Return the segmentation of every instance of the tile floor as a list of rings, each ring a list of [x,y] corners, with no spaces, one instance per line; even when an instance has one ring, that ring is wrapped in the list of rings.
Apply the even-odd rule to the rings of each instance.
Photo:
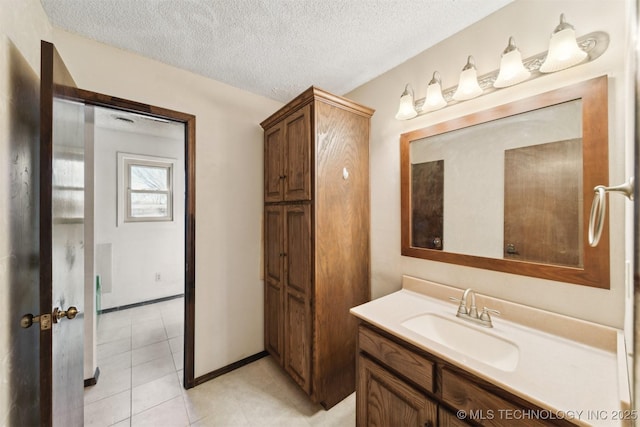
[[[85,426],[153,426],[157,427],[204,426],[234,427],[239,426],[331,426],[338,427],[355,425],[355,398],[354,394],[328,411],[310,402],[304,393],[280,369],[269,356],[189,390],[182,389],[183,341],[183,298],[101,315],[98,325],[98,363],[101,373],[97,385],[85,388]]]

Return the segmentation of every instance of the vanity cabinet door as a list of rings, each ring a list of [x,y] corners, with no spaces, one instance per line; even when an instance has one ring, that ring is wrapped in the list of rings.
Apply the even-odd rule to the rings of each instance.
[[[511,426],[533,427],[538,426],[542,427],[557,423],[549,422],[535,417],[535,410],[527,409],[510,402],[482,388],[470,381],[451,372],[446,368],[442,368],[442,400],[449,405],[467,414],[469,418],[485,426],[494,426],[498,427]],[[571,424],[561,422],[564,420],[559,420],[559,424]]]
[[[358,380],[356,398],[356,426],[361,427],[385,426],[422,427],[435,427],[437,423],[437,404],[433,402],[423,394],[360,353],[358,357]]]
[[[455,415],[446,410],[439,406],[438,415],[439,419],[438,426],[441,427],[467,427],[471,425],[465,422]]]

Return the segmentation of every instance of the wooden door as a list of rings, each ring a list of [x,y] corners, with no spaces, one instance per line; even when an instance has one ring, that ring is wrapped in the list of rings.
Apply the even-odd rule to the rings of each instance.
[[[356,426],[361,427],[377,426],[432,427],[437,426],[437,405],[417,390],[392,374],[366,357],[358,355],[358,386],[356,396]]]
[[[284,148],[284,200],[289,201],[311,200],[311,159],[310,155],[311,151],[311,105],[309,104],[293,113],[285,119],[284,124],[285,143]]]
[[[272,127],[266,130],[264,136],[264,172],[265,202],[275,202],[282,201],[284,197],[284,126],[283,122],[279,122]]]
[[[572,139],[509,150],[505,150],[504,258],[581,268],[583,264],[583,231],[582,146],[582,139]]]
[[[443,250],[444,200],[444,160],[411,164],[411,246],[415,247],[439,250]]]
[[[51,327],[44,327],[40,322],[40,400],[42,425],[82,425],[84,421],[83,404],[83,350],[84,334],[83,316],[73,316],[72,307],[82,313],[84,303],[84,267],[83,263],[84,219],[84,111],[83,105],[55,99],[56,85],[75,87],[74,82],[52,44],[42,41],[41,50],[41,118],[40,125],[41,139],[40,170],[40,314],[52,315]]]
[[[284,206],[266,205],[265,210],[265,310],[264,316],[265,328],[264,336],[266,349],[279,364],[283,365],[283,347],[284,273]]]
[[[1,115],[6,118],[5,126],[0,131],[6,138],[2,143],[2,188],[0,192],[0,240],[2,244],[0,251],[0,286],[3,290],[3,298],[0,302],[3,311],[1,356],[4,375],[0,375],[2,386],[2,411],[0,424],[10,426],[41,426],[40,409],[39,377],[40,329],[37,324],[27,329],[21,328],[20,318],[27,313],[36,314],[40,311],[39,302],[39,212],[38,207],[40,167],[39,101],[39,77],[19,51],[8,39],[2,43],[8,47],[3,56],[8,73],[3,75],[7,86],[7,99],[2,101],[9,107]]]
[[[289,205],[284,207],[285,227],[284,237],[285,241],[285,275],[286,279],[284,313],[285,361],[284,365],[285,369],[292,377],[306,392],[310,394],[311,384],[311,354],[312,350],[311,339],[311,234],[310,205]]]

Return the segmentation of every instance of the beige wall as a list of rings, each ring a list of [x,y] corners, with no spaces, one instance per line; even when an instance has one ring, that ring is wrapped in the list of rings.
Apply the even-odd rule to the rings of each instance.
[[[403,257],[400,257],[399,134],[458,116],[604,74],[610,76],[610,183],[620,183],[630,174],[629,150],[632,130],[628,120],[630,105],[628,60],[630,49],[625,0],[520,0],[346,95],[377,110],[372,122],[371,157],[372,226],[372,289],[374,298],[399,289],[401,274],[409,274],[461,287],[471,286],[488,294],[619,327],[623,324],[626,249],[631,245],[624,232],[630,221],[623,199],[613,197],[609,215],[612,232],[612,289],[608,291]],[[40,39],[53,40],[81,88],[194,114],[197,118],[196,183],[197,190],[196,259],[196,377],[262,350],[262,284],[260,271],[262,192],[262,132],[258,124],[282,104],[182,70],[58,30],[53,31],[38,0],[0,0],[0,165],[9,163],[7,146],[8,110],[13,103],[6,70],[9,46],[14,44],[38,76],[39,70]],[[546,50],[548,36],[563,11],[580,35],[597,30],[608,31],[611,41],[608,51],[595,62],[507,89],[403,123],[393,118],[404,83],[411,82],[421,98],[431,73],[437,69],[442,74],[445,87],[453,86],[468,54],[474,54],[480,74],[495,69],[509,35],[513,35],[526,56]],[[8,324],[5,306],[11,250],[6,239],[9,231],[5,205],[0,202],[0,360],[5,360]],[[3,415],[11,402],[7,383],[0,383],[0,410]],[[0,200],[7,200],[8,187],[1,177]],[[5,378],[11,366],[0,363],[0,377]]]
[[[9,110],[13,102],[8,77],[9,52],[13,44],[33,69],[34,78],[39,76],[41,39],[53,41],[75,79],[79,87],[116,96],[196,115],[196,193],[196,334],[195,375],[199,376],[263,350],[263,295],[261,275],[262,153],[262,132],[259,123],[283,104],[182,70],[52,28],[38,0],[0,0],[0,62],[2,69],[0,83],[0,164],[9,164],[8,138]],[[12,251],[6,238],[10,233],[7,204],[0,203],[0,360],[4,360],[9,338],[5,292],[9,292],[9,267]],[[1,382],[0,387],[0,417],[5,414],[11,399],[8,384]],[[6,200],[9,195],[8,178],[3,176],[0,180],[0,200]],[[11,367],[3,363],[0,367],[0,377],[4,378]]]
[[[623,197],[612,197],[608,216],[611,228],[611,290],[604,290],[400,256],[400,221],[399,134],[511,101],[605,74],[609,75],[610,183],[623,183],[633,172],[624,150],[632,145],[632,128],[628,121],[633,100],[625,94],[631,93],[627,56],[630,50],[628,3],[623,0],[604,1],[600,0],[517,0],[502,9],[348,94],[350,98],[376,109],[371,128],[372,292],[374,299],[400,288],[401,274],[407,274],[463,288],[472,287],[482,293],[617,327],[623,327],[625,300],[625,249],[631,245],[625,238],[625,227],[629,227],[630,220]],[[404,122],[394,120],[398,101],[405,83],[412,83],[418,99],[424,97],[427,84],[434,70],[441,72],[444,88],[455,86],[468,54],[474,55],[479,75],[498,69],[500,56],[510,36],[514,36],[525,58],[547,50],[550,33],[558,23],[560,13],[565,13],[568,21],[574,25],[578,36],[594,31],[606,31],[610,37],[609,49],[594,62],[505,89]]]
[[[56,29],[53,41],[80,88],[86,89],[196,115],[196,286],[195,373],[197,377],[263,350],[263,293],[260,269],[262,197],[262,132],[259,123],[282,104],[149,59]]]

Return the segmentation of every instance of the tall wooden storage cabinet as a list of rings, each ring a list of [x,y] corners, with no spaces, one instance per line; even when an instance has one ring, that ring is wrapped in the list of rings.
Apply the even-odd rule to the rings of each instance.
[[[260,124],[264,128],[265,186],[265,348],[272,356],[313,400],[329,409],[355,390],[355,366],[357,322],[348,309],[370,300],[369,173],[369,136],[370,120],[373,110],[312,86]]]

